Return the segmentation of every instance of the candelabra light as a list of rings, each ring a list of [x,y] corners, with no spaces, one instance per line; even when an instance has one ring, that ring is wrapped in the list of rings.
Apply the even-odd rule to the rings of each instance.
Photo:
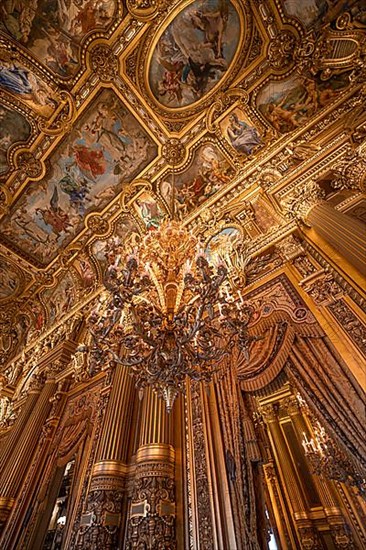
[[[304,431],[302,444],[304,448],[305,454],[311,465],[314,474],[326,477],[330,479],[342,482],[355,487],[363,497],[366,497],[366,481],[364,472],[360,472],[359,469],[352,459],[345,454],[331,439],[324,428],[318,421],[313,426],[314,437],[309,439]]]
[[[224,357],[228,355],[234,346],[238,345],[247,358],[250,341],[256,338],[249,336],[247,327],[252,313],[251,308],[244,302],[240,290],[230,278],[227,264],[219,258],[212,266],[201,249],[198,239],[175,220],[165,220],[159,229],[148,234],[140,246],[127,256],[118,242],[113,244],[109,254],[110,264],[106,271],[104,283],[106,290],[88,319],[88,326],[94,340],[94,348],[99,354],[99,361],[111,360],[130,368],[135,377],[137,387],[142,388],[150,385],[165,401],[169,412],[178,393],[184,391],[186,378],[209,382],[222,366]]]

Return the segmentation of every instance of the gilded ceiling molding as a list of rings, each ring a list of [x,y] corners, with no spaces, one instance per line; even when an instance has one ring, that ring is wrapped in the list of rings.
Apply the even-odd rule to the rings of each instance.
[[[35,156],[33,152],[32,152],[27,149],[21,149],[17,151],[15,158],[15,163],[16,169],[22,172],[26,176],[28,180],[33,181],[39,181],[44,177],[46,172],[46,168],[44,162]]]
[[[148,22],[153,20],[159,13],[164,11],[171,6],[171,2],[168,0],[127,0],[126,4],[128,10],[130,14],[138,20],[144,22]]]
[[[270,41],[268,48],[268,64],[277,71],[286,71],[294,64],[294,54],[297,44],[297,38],[294,33],[286,29],[279,31],[277,35]]]
[[[121,212],[126,213],[130,211],[129,207],[135,198],[136,196],[140,195],[141,192],[146,191],[152,192],[152,186],[150,182],[146,180],[136,180],[133,182],[125,186],[124,187],[120,195],[119,201],[120,201]]]
[[[89,55],[89,61],[91,69],[98,77],[103,82],[113,82],[116,78],[119,72],[119,61],[112,48],[109,44],[99,42],[90,48]]]
[[[74,122],[75,122],[77,115],[76,105],[73,97],[70,93],[61,89],[60,94],[61,104],[56,117],[46,123],[43,121],[39,121],[38,126],[40,131],[47,136],[56,136],[70,131]]]

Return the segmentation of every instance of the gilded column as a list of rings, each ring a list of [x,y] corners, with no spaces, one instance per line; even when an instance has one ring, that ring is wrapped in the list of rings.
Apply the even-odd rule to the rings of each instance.
[[[150,388],[146,388],[142,406],[139,444],[136,454],[136,466],[127,532],[126,550],[141,548],[148,550],[168,549],[172,550],[176,549],[175,522],[175,487],[174,478],[175,452],[171,442],[171,417],[166,411],[165,403]]]
[[[31,413],[38,399],[42,386],[38,377],[34,377],[28,390],[28,394],[16,420],[9,433],[1,444],[0,461],[0,473],[2,472],[3,468],[10,458],[15,445],[19,439],[23,431]]]
[[[117,548],[119,544],[123,502],[126,481],[129,444],[134,394],[134,382],[126,367],[118,366],[115,370],[113,378],[112,387],[99,440],[97,444],[96,459],[92,471],[90,486],[87,498],[86,509],[81,518],[81,525],[77,541],[77,548],[82,549],[86,548],[93,549],[102,548],[111,550]]]
[[[296,191],[290,198],[283,202],[283,205],[290,216],[300,220],[308,226],[313,228],[325,242],[329,244],[351,264],[362,273],[366,274],[366,244],[365,235],[366,227],[364,223],[357,219],[337,210],[324,200],[323,201],[324,193],[316,182],[310,181],[302,188]]]
[[[314,476],[314,482],[319,494],[323,507],[325,516],[326,516],[334,542],[337,548],[339,547],[339,542],[346,533],[348,543],[351,550],[353,542],[352,539],[352,534],[348,526],[345,522],[333,487],[331,481],[324,479],[320,476]],[[299,405],[295,397],[291,396],[286,403],[288,412],[298,437],[300,443],[302,443],[302,434],[305,434],[310,440],[314,436],[310,432]]]
[[[275,409],[273,405],[265,405],[261,410],[268,428],[273,447],[278,464],[283,485],[287,494],[288,501],[291,505],[293,511],[293,515],[299,535],[302,547],[306,548],[308,544],[312,544],[311,548],[315,550],[322,547],[317,534],[314,530],[308,515],[306,500],[296,478],[296,473],[292,463],[292,459],[283,434],[281,428]]]
[[[7,519],[26,473],[51,407],[50,399],[54,393],[56,388],[56,384],[53,373],[50,378],[46,380],[22,432],[20,434],[18,440],[14,446],[13,451],[4,468],[0,480],[0,521],[2,526]]]

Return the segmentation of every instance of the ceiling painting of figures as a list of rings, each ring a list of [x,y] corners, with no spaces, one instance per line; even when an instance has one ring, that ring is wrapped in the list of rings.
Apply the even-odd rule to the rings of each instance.
[[[283,0],[283,4],[285,11],[289,16],[298,18],[297,19],[301,22],[307,26],[309,26],[316,22],[325,16],[329,9],[329,3],[325,0]]]
[[[137,246],[141,239],[138,227],[135,221],[130,216],[122,216],[117,222],[112,236],[104,240],[96,240],[91,247],[91,251],[94,257],[98,262],[103,272],[108,263],[114,263],[116,256],[116,245],[118,246],[123,243],[126,252],[132,250]]]
[[[144,192],[138,198],[135,203],[135,207],[139,215],[142,219],[148,231],[154,230],[158,228],[161,222],[166,215],[157,201],[150,193]]]
[[[18,1],[4,0],[1,6],[0,30],[6,33],[30,50],[35,57],[53,71],[62,77],[71,77],[79,67],[79,54],[80,44],[83,38],[94,30],[105,31],[112,23],[117,10],[117,0],[22,0]]]
[[[210,261],[220,260],[220,258],[224,258],[227,253],[232,249],[241,241],[242,237],[241,231],[235,227],[226,227],[218,233],[211,238],[206,246],[205,253]]]
[[[42,296],[44,304],[47,304],[49,320],[47,321],[51,324],[60,318],[60,317],[68,312],[76,302],[77,292],[77,288],[74,277],[73,278],[71,269],[58,283],[55,287],[45,290]]]
[[[21,198],[15,211],[7,216],[3,225],[3,233],[5,237],[11,235],[14,244],[40,261],[45,265],[56,256],[61,246],[66,246],[83,226],[84,218],[89,212],[102,209],[120,192],[124,184],[131,181],[156,156],[157,150],[155,143],[117,97],[110,90],[105,90],[97,99],[93,105],[79,120],[68,141],[63,142],[51,159],[45,180],[31,186]]]
[[[0,174],[6,173],[9,167],[7,155],[10,148],[14,143],[25,142],[30,137],[31,129],[30,125],[20,113],[0,105]]]
[[[204,96],[223,78],[235,56],[240,42],[240,33],[239,14],[231,1],[227,0],[196,0],[179,13],[168,26],[160,37],[153,53],[149,69],[149,85],[154,96],[159,103],[169,108],[178,108],[190,105],[198,101]]]
[[[263,144],[263,139],[257,127],[253,125],[250,121],[240,109],[236,109],[226,117],[224,119],[220,125],[223,134],[229,143],[237,153],[242,154],[247,156],[251,154]]]
[[[39,77],[28,67],[20,60],[19,56],[7,51],[0,51],[0,92],[4,91],[8,93],[16,99],[21,101],[36,113],[46,118],[52,115],[58,103],[56,98],[57,96],[48,84]]]
[[[234,169],[225,157],[223,153],[213,144],[210,143],[200,146],[194,154],[193,160],[189,168],[182,173],[174,175],[172,173],[163,180],[160,185],[160,190],[167,204],[171,204],[171,191],[173,178],[175,182],[175,211],[178,218],[181,219],[187,214],[200,205],[207,199],[212,196],[226,184],[230,181],[234,173]]]
[[[16,293],[20,286],[21,282],[20,276],[18,271],[12,263],[0,257],[0,301],[5,300],[9,298]]]
[[[257,102],[259,110],[278,132],[283,133],[289,132],[299,127],[308,121],[317,112],[339,96],[339,92],[343,90],[350,84],[348,71],[333,76],[327,80],[323,81],[319,78],[293,75],[287,79],[279,82],[269,82],[258,95]]]

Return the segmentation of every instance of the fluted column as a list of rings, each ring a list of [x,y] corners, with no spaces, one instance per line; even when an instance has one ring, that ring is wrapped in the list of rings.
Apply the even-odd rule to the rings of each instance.
[[[331,481],[324,479],[319,476],[314,476],[314,482],[319,494],[335,545],[338,547],[338,541],[346,532],[347,542],[351,545],[348,547],[352,548],[352,534],[348,526],[345,521]],[[300,408],[294,395],[287,401],[287,409],[301,444],[301,435],[304,434],[310,439],[312,435],[309,430]]]
[[[121,524],[123,501],[126,479],[128,471],[128,454],[132,415],[133,411],[134,381],[128,371],[127,367],[117,366],[114,373],[111,391],[96,452],[96,460],[93,467],[86,509],[83,515],[77,541],[77,548],[82,549],[87,548],[91,550],[101,548],[108,550],[118,548],[119,533]]]
[[[171,441],[171,429],[172,413],[168,414],[164,403],[150,388],[146,388],[142,408],[139,442],[139,446],[136,453],[136,467],[127,533],[126,550],[130,550],[144,547],[148,550],[167,548],[174,550],[176,546],[175,525],[175,490],[174,475],[175,453]]]
[[[281,428],[276,412],[273,405],[267,405],[261,409],[264,414],[264,419],[268,427],[273,449],[274,449],[280,472],[282,483],[288,495],[288,500],[291,504],[297,528],[302,545],[306,546],[308,540],[312,540],[314,550],[321,547],[317,535],[314,530],[308,515],[306,500],[298,483],[295,470],[292,463],[292,459],[283,434]]]
[[[362,273],[366,275],[366,241],[365,237],[366,229],[366,225],[361,221],[342,212],[337,210],[328,203],[324,201],[324,192],[316,182],[310,181],[302,188],[295,191],[290,198],[282,203],[288,215],[302,221],[309,227],[313,228],[325,242],[329,244],[351,264]]]
[[[0,476],[4,466],[9,460],[16,444],[23,431],[31,413],[38,399],[41,389],[41,385],[34,385],[29,391],[26,399],[19,413],[19,414],[5,439],[1,444],[0,455]]]
[[[5,522],[9,515],[15,499],[25,476],[49,412],[51,408],[50,400],[56,388],[56,383],[54,377],[46,381],[33,408],[24,428],[20,434],[18,440],[14,446],[11,455],[4,467],[0,480],[0,521],[2,525]]]
[[[366,231],[366,225],[357,219],[337,210],[327,203],[323,202],[312,207],[309,211],[304,221],[310,226],[314,228],[318,234],[336,250],[347,260],[362,273],[366,275],[366,241],[365,237]]]

